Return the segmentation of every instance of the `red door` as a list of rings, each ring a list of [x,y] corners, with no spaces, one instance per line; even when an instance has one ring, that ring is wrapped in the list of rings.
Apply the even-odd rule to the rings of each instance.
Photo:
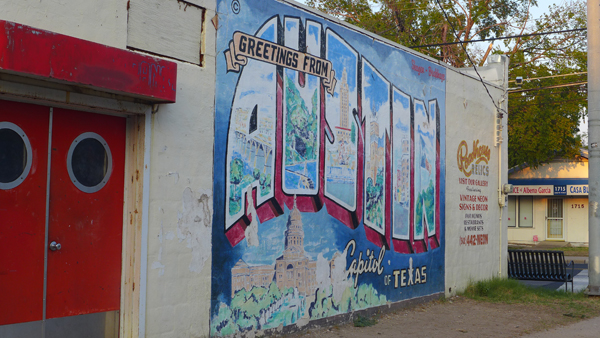
[[[48,149],[49,108],[40,106],[13,102],[0,101],[0,244],[0,318],[0,325],[42,320],[43,312],[44,259]]]
[[[125,118],[45,107],[28,104],[0,101],[0,243],[0,284],[0,334],[4,325],[119,310],[120,298],[121,254],[125,149]],[[46,314],[44,319],[44,277],[46,277]],[[51,326],[46,325],[46,335]]]
[[[53,110],[50,197],[48,243],[59,242],[61,249],[48,251],[47,300],[47,318],[52,318],[106,311],[118,310],[120,301],[121,253],[125,148],[125,118],[58,109]]]

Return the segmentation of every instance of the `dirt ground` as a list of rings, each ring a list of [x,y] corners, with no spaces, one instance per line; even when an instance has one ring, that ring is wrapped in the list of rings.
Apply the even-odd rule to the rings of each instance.
[[[393,313],[383,314],[379,316],[377,325],[367,327],[354,327],[353,323],[300,333],[289,337],[313,338],[362,337],[374,338],[379,337],[435,337],[450,338],[459,337],[463,338],[478,337],[516,337],[562,325],[566,325],[579,320],[566,315],[560,309],[536,305],[515,304],[513,305],[479,302],[462,297],[454,297],[445,301],[437,301]]]

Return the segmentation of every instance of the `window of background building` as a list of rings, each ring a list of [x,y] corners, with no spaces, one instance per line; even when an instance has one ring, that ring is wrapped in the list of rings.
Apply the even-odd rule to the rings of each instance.
[[[517,197],[515,196],[510,196],[508,197],[507,218],[507,223],[508,227],[516,227],[517,221],[516,223],[517,217],[516,210],[516,203]]]
[[[533,228],[533,196],[509,196],[508,203],[508,227]]]

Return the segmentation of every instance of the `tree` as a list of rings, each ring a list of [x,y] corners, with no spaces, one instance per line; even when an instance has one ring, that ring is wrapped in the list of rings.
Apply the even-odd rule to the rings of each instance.
[[[241,198],[241,197],[237,190],[238,184],[242,181],[243,175],[243,162],[240,158],[235,158],[230,165],[230,183],[234,186],[231,194],[230,198],[234,203]],[[233,212],[233,209],[229,211]]]
[[[574,157],[581,146],[581,139],[578,135],[578,120],[586,114],[585,107],[586,85],[537,90],[546,87],[586,81],[583,74],[579,77],[556,76],[587,71],[586,31],[573,31],[537,36],[522,36],[532,34],[586,28],[586,4],[584,0],[570,0],[560,5],[552,5],[546,14],[532,21],[529,9],[537,4],[536,0],[487,0],[483,1],[459,0],[307,0],[308,4],[341,19],[435,58],[456,67],[468,67],[481,64],[488,52],[510,56],[509,78],[514,80],[516,76],[536,80],[526,81],[522,88],[530,91],[513,92],[509,96],[508,127],[509,141],[509,167],[527,165],[535,167],[558,156]],[[501,37],[520,36],[491,44],[486,52],[475,44],[456,44],[439,46],[415,47],[443,43]]]
[[[504,45],[514,50],[510,68],[511,79],[521,75],[526,80],[521,89],[513,90],[509,97],[508,131],[509,137],[509,167],[528,165],[534,168],[557,157],[573,158],[578,155],[582,143],[578,128],[580,119],[586,114],[587,85],[585,84],[587,68],[587,54],[586,31],[573,31],[547,36],[537,36],[518,40],[514,46]],[[546,14],[534,22],[536,31],[562,31],[586,28],[586,3],[582,1],[571,1],[559,6],[551,6]]]
[[[253,178],[256,180],[260,180],[260,178],[261,174],[259,169],[257,168],[256,167],[253,171]]]
[[[537,4],[536,0],[490,0],[484,1],[460,0],[308,0],[307,4],[362,28],[368,30],[405,46],[410,47],[451,42],[490,38],[502,36],[513,27],[523,27],[528,21],[529,6]],[[460,45],[421,47],[418,51],[457,67],[469,66],[466,55]]]

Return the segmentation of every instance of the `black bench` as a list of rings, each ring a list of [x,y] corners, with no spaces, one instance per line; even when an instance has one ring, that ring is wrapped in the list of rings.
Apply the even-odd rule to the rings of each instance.
[[[574,261],[565,264],[564,252],[560,251],[536,250],[508,250],[508,277],[523,280],[554,281],[565,283],[565,291],[569,290],[566,283],[571,282],[573,291]],[[569,274],[568,267],[571,268]]]

